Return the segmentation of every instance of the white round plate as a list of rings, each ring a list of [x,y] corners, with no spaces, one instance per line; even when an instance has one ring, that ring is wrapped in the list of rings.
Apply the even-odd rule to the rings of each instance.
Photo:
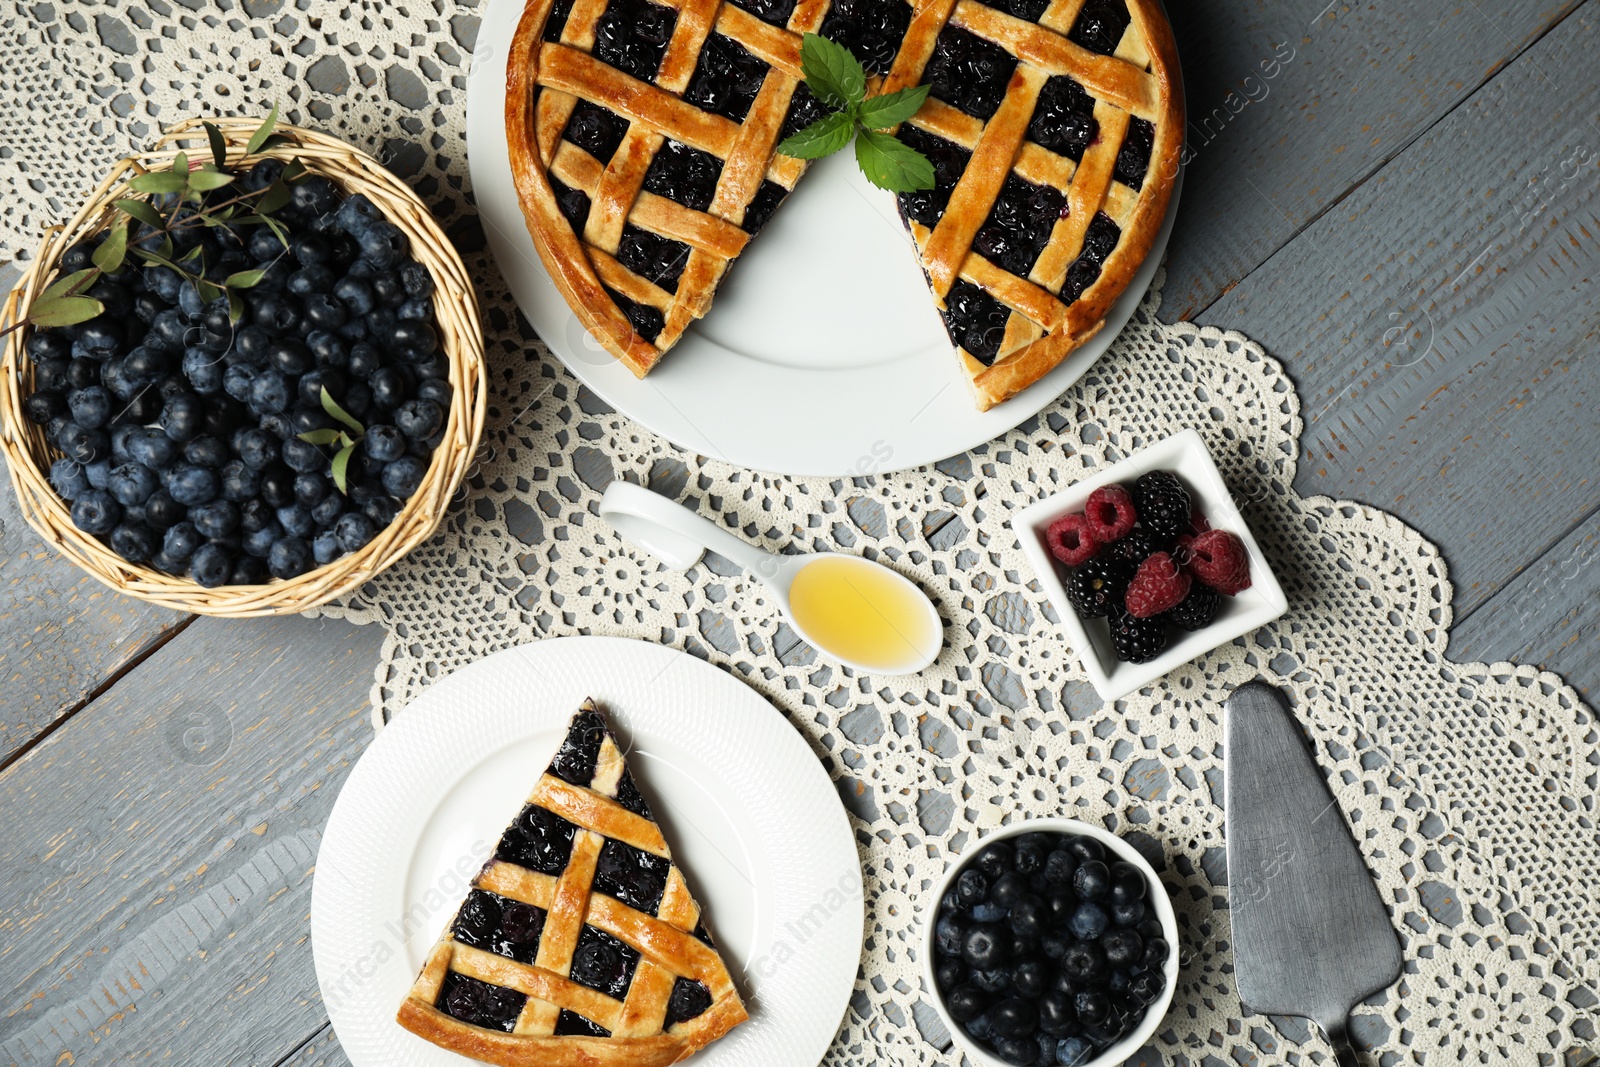
[[[1163,255],[1182,185],[1175,187],[1164,225],[1147,259],[1099,333],[1032,388],[986,412],[977,411],[923,279],[914,247],[898,217],[893,194],[867,184],[848,150],[819,161],[735,264],[708,315],[693,325],[648,377],[638,380],[595,342],[572,314],[537,257],[514,191],[503,127],[507,49],[525,0],[491,0],[485,8],[469,75],[467,120],[468,162],[484,230],[514,298],[538,334],[577,377],[619,411],[682,447],[745,467],[790,474],[834,477],[889,472],[936,462],[1003,434],[1050,404],[1108,349],[1148,288]]]
[[[330,815],[320,848],[313,888],[311,926],[317,976],[333,1027],[353,1067],[455,1067],[467,1061],[401,1029],[394,1015],[432,946],[562,739],[569,718],[590,695],[605,709],[749,1008],[751,1019],[695,1057],[696,1064],[814,1067],[838,1029],[859,966],[864,917],[858,854],[838,793],[805,741],[763,698],[733,677],[683,652],[621,638],[571,637],[538,642],[498,653],[436,683],[381,732],[354,767]]]

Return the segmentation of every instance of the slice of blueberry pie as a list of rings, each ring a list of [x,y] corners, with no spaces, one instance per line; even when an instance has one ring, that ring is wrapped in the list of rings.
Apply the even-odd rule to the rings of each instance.
[[[560,291],[591,335],[640,376],[706,311],[727,268],[799,180],[806,163],[777,153],[775,145],[829,113],[801,79],[802,35],[813,31],[850,49],[870,73],[875,94],[928,83],[931,96],[897,135],[934,164],[934,188],[899,194],[900,209],[980,409],[987,409],[1031,385],[1095,334],[1149,251],[1168,207],[1183,138],[1183,106],[1175,44],[1158,0],[528,0],[508,61],[506,124],[512,172],[534,244]]]
[[[747,1018],[743,1003],[704,925],[701,913],[600,711],[588,701],[571,722],[563,743],[425,964],[397,1014],[400,1025],[441,1047],[504,1067],[649,1067],[674,1063],[712,1042]]]

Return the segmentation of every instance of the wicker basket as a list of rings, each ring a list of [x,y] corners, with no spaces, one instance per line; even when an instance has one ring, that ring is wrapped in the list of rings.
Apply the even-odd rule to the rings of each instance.
[[[484,422],[486,387],[482,337],[475,293],[461,260],[424,205],[410,189],[369,156],[344,143],[315,131],[279,126],[289,140],[259,155],[302,159],[310,170],[326,176],[346,192],[364,192],[410,239],[413,256],[432,272],[436,285],[434,307],[441,348],[448,359],[453,396],[442,442],[435,452],[423,483],[394,521],[361,550],[291,580],[275,580],[259,585],[210,588],[123,560],[95,538],[79,531],[45,475],[57,453],[46,441],[44,431],[24,416],[21,403],[32,387],[32,363],[23,348],[29,326],[7,334],[0,362],[0,440],[22,514],[42,537],[88,573],[116,590],[175,610],[227,617],[262,616],[300,612],[354,589],[408,553],[435,530],[474,457]],[[49,229],[29,269],[4,304],[3,322],[15,322],[54,278],[63,251],[112,222],[114,200],[128,194],[127,182],[141,173],[169,169],[178,150],[188,150],[191,157],[211,158],[199,120],[188,120],[165,133],[150,152],[120,161],[68,224]],[[229,166],[240,160],[259,119],[214,119],[227,142]]]

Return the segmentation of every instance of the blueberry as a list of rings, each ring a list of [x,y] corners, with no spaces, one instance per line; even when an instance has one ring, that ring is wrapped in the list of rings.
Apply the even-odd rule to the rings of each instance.
[[[336,281],[332,288],[332,294],[352,316],[364,316],[371,312],[376,305],[376,297],[372,287],[364,280],[347,276]]]
[[[345,367],[348,361],[348,350],[345,342],[338,334],[324,330],[314,330],[306,336],[305,342],[319,368],[338,369]]]
[[[1103,860],[1105,856],[1105,848],[1100,842],[1092,838],[1081,836],[1070,838],[1065,847],[1071,853],[1081,862],[1092,860]]]
[[[1110,1014],[1111,1005],[1107,994],[1094,990],[1084,990],[1077,993],[1074,999],[1074,1008],[1080,1022],[1087,1025],[1094,1025],[1104,1022]]]
[[[165,489],[159,489],[144,503],[146,523],[156,530],[163,531],[183,521],[187,515],[187,507],[176,502]]]
[[[175,442],[187,442],[202,432],[206,412],[205,403],[192,393],[180,392],[167,397],[159,418],[159,424],[168,437]]]
[[[159,471],[168,467],[177,459],[180,451],[178,445],[160,431],[146,428],[129,436],[126,448],[130,460]]]
[[[1108,971],[1103,952],[1095,942],[1078,942],[1069,947],[1061,962],[1062,974],[1076,983],[1096,984],[1103,981]]]
[[[290,243],[290,252],[294,259],[304,267],[311,267],[324,265],[332,259],[333,251],[330,242],[315,233],[300,233],[292,237]],[[324,290],[333,283],[331,273],[327,282],[317,287],[319,291]]]
[[[290,505],[278,508],[276,514],[278,523],[290,537],[305,538],[311,537],[315,531],[315,523],[309,506],[295,503]]]
[[[183,453],[186,460],[197,465],[219,469],[230,461],[231,455],[228,445],[215,436],[205,434],[190,441],[184,446]]]
[[[405,234],[397,227],[385,219],[373,222],[352,236],[356,238],[362,257],[381,269],[391,268],[405,258],[409,251],[409,242]]]
[[[113,398],[107,389],[100,385],[92,385],[85,388],[75,390],[68,394],[67,401],[73,420],[87,429],[97,429],[102,427],[111,419]]]
[[[431,401],[439,405],[442,410],[447,410],[453,399],[453,390],[448,380],[443,378],[419,380],[417,391],[417,398]]]
[[[988,1002],[988,997],[980,990],[968,983],[951,989],[945,998],[945,1006],[952,1018],[959,1023],[965,1023],[982,1013]]]
[[[382,212],[363,194],[356,193],[347,198],[337,209],[336,220],[338,224],[346,233],[357,237],[374,223],[384,220]]]
[[[151,530],[143,523],[125,523],[115,527],[111,532],[108,539],[111,550],[129,562],[145,562],[155,553],[155,537]]]
[[[971,982],[984,992],[992,994],[1003,993],[1010,986],[1010,970],[1002,965],[993,968],[973,970],[970,975]]]
[[[1114,968],[1126,968],[1141,960],[1144,948],[1143,941],[1139,934],[1132,930],[1124,928],[1113,928],[1106,932],[1099,940],[1109,965]]]
[[[299,473],[294,480],[293,488],[295,502],[312,508],[325,499],[333,490],[332,484],[323,473]]]
[[[318,216],[336,211],[340,206],[340,195],[337,188],[330,179],[319,175],[311,175],[301,179],[292,186],[291,202],[295,209],[308,216]]]
[[[1039,938],[1045,931],[1049,917],[1048,905],[1036,895],[1027,894],[1018,898],[1011,908],[1009,920],[1011,929],[1017,936],[1032,940]]]
[[[185,352],[182,362],[182,372],[196,393],[203,395],[209,395],[223,391],[225,384],[226,365],[222,359],[214,353],[198,347],[190,347]]]
[[[341,494],[329,492],[323,499],[311,506],[313,519],[319,527],[329,527],[340,517],[344,509],[344,498]],[[298,491],[298,485],[299,479],[297,479],[297,501],[301,502]]]
[[[1038,1001],[1038,1027],[1043,1033],[1057,1037],[1063,1037],[1076,1031],[1076,1014],[1070,998],[1066,994],[1053,990],[1042,995]]]
[[[236,503],[223,499],[218,499],[191,509],[189,513],[190,520],[198,531],[209,539],[218,540],[225,538],[237,530],[239,521],[239,513]]]
[[[1170,945],[1162,936],[1143,937],[1143,950],[1141,958],[1141,964],[1149,970],[1160,971],[1164,969],[1171,953]]]
[[[420,363],[432,357],[438,350],[438,337],[430,323],[402,318],[395,325],[391,334],[391,341],[401,359],[414,363]]]
[[[1036,1030],[1038,1022],[1038,1015],[1036,1006],[1028,1001],[1017,997],[1011,997],[996,1004],[990,1013],[995,1033],[1003,1037],[1019,1038],[1028,1036]]]
[[[285,251],[282,241],[269,227],[261,226],[251,236],[247,245],[247,250],[251,258],[258,264],[272,261]]]
[[[1047,990],[1049,978],[1049,971],[1045,964],[1038,960],[1024,960],[1012,966],[1011,985],[1018,995],[1035,1001]]]
[[[218,477],[214,471],[191,464],[184,463],[174,465],[165,487],[175,501],[192,508],[207,503],[216,498],[218,491]]]
[[[1025,1067],[1034,1064],[1038,1053],[1038,1046],[1036,1042],[1028,1039],[997,1036],[994,1041],[994,1048],[999,1057],[1009,1064]]]
[[[989,900],[1003,908],[1011,908],[1028,888],[1026,880],[1013,870],[1008,870],[992,883],[989,893]]]
[[[378,529],[386,528],[399,515],[400,505],[387,495],[383,495],[371,500],[362,507],[362,511]]]
[[[980,922],[974,924],[967,929],[961,948],[962,959],[970,968],[985,969],[996,967],[1006,962],[1010,952],[1011,939],[1008,932],[1002,930],[998,925]]]
[[[271,435],[257,427],[249,427],[236,432],[230,445],[243,463],[254,470],[259,471],[274,461],[278,453],[278,443]]]
[[[291,470],[281,463],[273,463],[261,471],[260,497],[274,508],[286,507],[294,502],[293,482],[295,475]]]
[[[392,496],[401,500],[409,499],[417,490],[427,473],[427,465],[421,460],[412,456],[404,456],[384,467],[382,478],[383,488]]]
[[[25,346],[25,351],[35,363],[68,358],[72,342],[63,334],[52,330],[36,330],[29,334]]]
[[[1070,888],[1048,884],[1043,896],[1048,914],[1048,924],[1055,929],[1063,929],[1077,905],[1077,898]]]
[[[364,381],[356,380],[348,383],[340,400],[341,405],[347,413],[358,419],[363,419],[371,412],[372,404],[372,396],[370,388]]]
[[[111,495],[103,490],[91,489],[72,502],[71,517],[74,524],[85,533],[95,536],[106,536],[117,526],[122,516],[121,508]]]
[[[95,360],[79,357],[75,357],[70,360],[68,370],[68,384],[71,389],[83,389],[99,383],[101,371],[99,363]]]
[[[1118,861],[1109,867],[1112,903],[1120,903],[1144,899],[1148,890],[1148,882],[1142,871],[1134,864],[1123,861]]]
[[[963,1024],[964,1030],[977,1040],[985,1042],[993,1038],[992,1022],[987,1012],[981,1012],[977,1016]]]
[[[373,402],[383,409],[395,409],[405,403],[409,389],[404,373],[398,367],[388,366],[379,369],[368,376],[367,383],[372,392]]]
[[[378,531],[364,514],[357,512],[348,512],[337,519],[335,527],[341,545],[346,552],[355,552],[369,543]]]
[[[275,520],[261,527],[245,532],[242,541],[242,548],[249,555],[264,559],[269,555],[273,545],[285,535],[283,529]]]
[[[64,424],[56,442],[61,451],[70,458],[84,464],[88,464],[103,458],[110,459],[110,436],[102,430],[85,428],[70,420]]]
[[[369,343],[359,342],[350,347],[346,371],[353,379],[366,379],[381,366],[382,361],[381,356],[376,347]]]
[[[1079,904],[1069,920],[1068,927],[1075,936],[1083,940],[1097,940],[1104,934],[1110,925],[1110,918],[1104,909],[1098,904],[1088,899]]]
[[[252,324],[242,328],[236,333],[233,348],[249,363],[259,366],[265,362],[272,338],[262,327]]]
[[[374,275],[371,280],[371,286],[378,303],[389,308],[397,308],[406,301],[407,295],[403,283],[398,274],[391,272],[383,272]]]
[[[69,502],[73,501],[91,489],[83,466],[70,459],[58,458],[52,463],[49,475],[50,484],[63,499]]]
[[[271,436],[274,440],[274,452],[278,447],[278,443],[298,433],[290,417],[282,411],[273,411],[258,415],[258,427]]]
[[[205,539],[191,522],[184,521],[171,526],[166,530],[162,545],[162,553],[171,560],[179,562],[187,561],[200,546],[205,543]]]
[[[1005,918],[1009,910],[988,900],[972,906],[971,915],[974,921],[983,922],[997,922]]]
[[[1058,1042],[1056,1050],[1056,1063],[1063,1067],[1081,1067],[1095,1057],[1095,1048],[1088,1040],[1081,1036],[1069,1036]]]
[[[240,503],[256,496],[260,490],[260,479],[256,469],[241,459],[235,459],[222,466],[220,473],[220,493],[225,500]]]
[[[37,425],[46,426],[55,418],[64,417],[69,409],[66,399],[58,392],[37,391],[26,397],[23,402],[23,410],[26,417]]]
[[[299,403],[289,412],[289,422],[292,429],[290,437],[304,439],[305,434],[323,429],[342,428],[321,406],[307,403]]]
[[[304,573],[313,566],[313,558],[310,545],[300,537],[287,536],[280,539],[273,545],[267,558],[268,571],[274,578],[291,579]]]
[[[1064,849],[1058,849],[1051,852],[1047,856],[1043,873],[1048,881],[1057,885],[1066,885],[1070,882],[1077,866],[1077,859],[1068,851]]]
[[[292,394],[288,380],[282,371],[273,366],[261,371],[253,383],[248,404],[256,414],[261,415],[271,412],[281,413],[286,411],[292,401]]]
[[[363,440],[363,446],[367,456],[374,461],[381,463],[390,463],[401,458],[405,453],[407,442],[405,437],[396,427],[386,424],[376,424],[368,428]],[[958,885],[970,873],[982,878],[981,874],[973,869],[963,873]]]
[[[1058,960],[1062,958],[1072,941],[1069,937],[1057,932],[1043,934],[1039,942],[1041,952],[1046,958]]]
[[[265,583],[270,576],[264,560],[248,555],[241,555],[235,561],[228,579],[228,584],[239,585],[255,585]]]
[[[320,410],[322,390],[326,389],[330,396],[336,398],[343,394],[345,386],[345,375],[335,367],[319,367],[302,375],[298,384],[298,396],[302,403],[317,406]]]
[[[1073,888],[1080,898],[1089,901],[1096,901],[1105,897],[1110,889],[1110,876],[1106,865],[1098,859],[1090,859],[1083,862],[1073,876]]]
[[[124,353],[124,329],[118,321],[104,314],[88,321],[81,326],[74,347],[80,348],[94,359],[103,360]]]
[[[935,926],[935,950],[946,956],[961,956],[964,942],[962,924],[949,916],[939,919]]]
[[[190,576],[203,587],[213,588],[223,585],[228,581],[234,563],[226,549],[216,543],[206,543],[195,550],[190,561]]]
[[[226,340],[231,337],[233,325],[228,301],[224,296],[207,304],[201,318],[201,323],[207,333],[216,335]]]
[[[1137,926],[1143,919],[1146,913],[1146,903],[1142,900],[1134,900],[1123,903],[1113,903],[1110,912],[1113,922],[1120,926],[1131,927]]]
[[[38,361],[34,366],[34,385],[36,392],[63,393],[69,386],[70,360],[63,358]]]
[[[159,478],[153,470],[136,462],[129,462],[113,468],[107,487],[120,505],[127,506],[145,503],[159,486]]]
[[[1041,872],[1044,865],[1044,851],[1036,841],[1024,837],[1015,847],[1013,859],[1013,867],[1017,872],[1027,875]]]
[[[327,469],[330,460],[319,446],[292,436],[283,442],[281,449],[282,458],[292,471],[308,473]]]
[[[324,530],[316,534],[312,542],[312,550],[315,563],[320,566],[330,563],[337,559],[343,554],[336,533],[331,530]]]
[[[1112,971],[1105,985],[1106,991],[1113,996],[1126,992],[1130,986],[1131,974],[1127,969],[1117,969]]]
[[[334,297],[324,292],[309,294],[303,300],[303,313],[305,320],[318,330],[336,330],[344,324],[348,317],[347,309]]]
[[[281,339],[270,344],[267,351],[268,366],[289,377],[305,374],[317,364],[310,350],[298,340],[290,339]]]

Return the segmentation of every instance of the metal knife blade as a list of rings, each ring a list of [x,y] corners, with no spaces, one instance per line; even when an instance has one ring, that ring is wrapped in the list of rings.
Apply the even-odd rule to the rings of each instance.
[[[1398,979],[1403,960],[1398,939],[1375,883],[1280,691],[1263,682],[1241,685],[1227,700],[1225,766],[1226,840],[1235,977],[1240,998],[1255,1013],[1304,1016],[1318,1023],[1336,1049],[1341,1067],[1354,1067],[1358,1062],[1346,1031],[1350,1009]]]

